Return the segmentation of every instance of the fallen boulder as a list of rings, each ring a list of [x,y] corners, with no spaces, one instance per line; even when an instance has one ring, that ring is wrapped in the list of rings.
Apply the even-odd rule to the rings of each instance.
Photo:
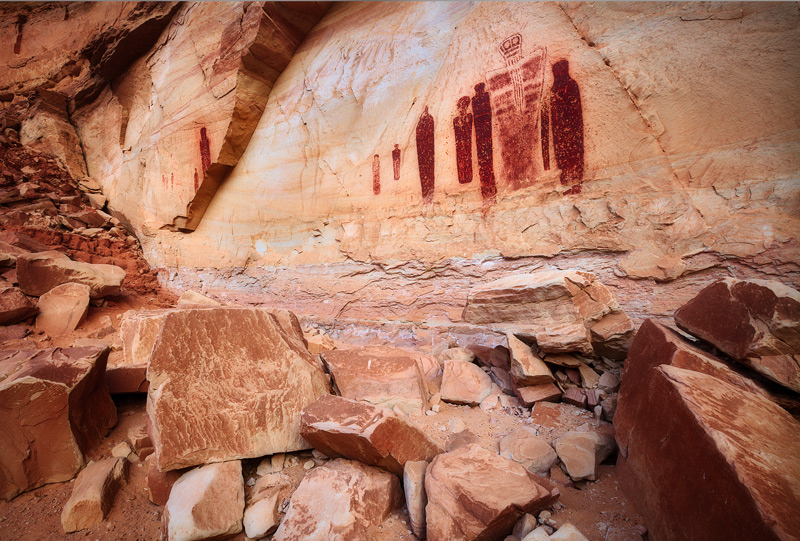
[[[36,319],[36,327],[51,336],[60,336],[74,331],[84,320],[88,313],[90,297],[90,289],[87,285],[76,283],[66,283],[55,287],[40,297],[38,305],[39,313]]]
[[[441,400],[458,404],[479,405],[491,393],[492,379],[481,368],[474,364],[458,361],[449,360],[444,362],[444,370],[440,392]]]
[[[259,539],[274,532],[279,525],[278,510],[282,498],[291,488],[288,478],[282,476],[270,474],[260,478],[256,483],[251,493],[247,499],[247,504],[244,512],[243,521],[244,530],[247,537],[253,539]]]
[[[430,460],[443,450],[423,433],[415,424],[390,410],[367,403],[331,395],[324,395],[303,410],[301,417],[300,435],[314,448],[330,457],[343,457],[358,460],[368,465],[382,467],[402,477],[406,461]]]
[[[474,443],[437,456],[429,465],[425,477],[425,487],[428,500],[426,512],[427,539],[431,541],[481,539],[501,539],[510,533],[516,521],[526,513],[537,514],[557,501],[560,491],[544,479],[537,477],[515,462],[491,452]]]
[[[558,438],[555,442],[555,450],[567,473],[573,481],[584,480],[596,480],[598,467],[600,463],[613,453],[617,447],[613,435],[607,432],[599,431],[589,431],[583,432],[571,431]]]
[[[299,431],[301,410],[329,391],[327,378],[318,360],[311,356],[293,327],[285,328],[269,310],[255,308],[219,307],[175,310],[166,315],[151,354],[148,367],[149,384],[147,406],[157,465],[163,471],[216,461],[255,457],[309,448]]]
[[[90,528],[103,521],[108,513],[118,490],[127,480],[129,461],[125,458],[108,458],[88,465],[77,477],[71,495],[62,512],[61,519],[63,529],[65,533],[69,533]]]
[[[555,353],[575,351],[591,355],[597,346],[599,353],[610,354],[615,358],[623,358],[627,343],[633,336],[634,329],[630,320],[605,286],[598,281],[592,273],[573,270],[554,270],[525,274],[517,274],[474,287],[470,291],[462,317],[467,323],[497,326],[512,330],[523,329],[532,335],[542,351]],[[599,325],[598,330],[592,334],[592,329]]]
[[[800,292],[775,281],[756,280],[746,281],[729,278],[717,282],[705,288],[695,297],[675,312],[674,318],[680,328],[712,344],[736,360],[742,362],[766,377],[796,392],[800,392]]]
[[[556,453],[547,441],[539,437],[533,429],[528,427],[523,427],[502,438],[499,442],[500,455],[520,464],[530,472],[540,475],[547,475],[550,469],[558,460]]]
[[[173,485],[162,516],[162,538],[171,541],[181,540],[226,539],[242,531],[242,520],[244,509],[244,484],[240,460],[210,464],[193,469],[181,476]]]
[[[22,292],[19,288],[13,287],[0,288],[0,325],[9,325],[20,322],[36,314],[38,308]]]
[[[515,384],[519,386],[530,386],[551,383],[555,381],[553,376],[550,370],[544,362],[532,351],[531,347],[524,343],[511,333],[506,333],[509,348],[511,355],[511,365],[510,374]]]
[[[38,350],[0,351],[0,424],[3,428],[3,436],[0,440],[0,498],[11,499],[19,493],[49,483],[70,480],[85,465],[84,454],[94,448],[116,422],[116,408],[108,392],[103,373],[109,349],[100,347],[62,348]]]
[[[56,251],[37,252],[17,256],[17,277],[20,288],[26,295],[40,296],[59,285],[70,282],[79,283],[89,286],[91,298],[100,298],[110,295],[118,294],[126,273],[122,268],[114,265],[84,263],[71,260],[67,255]]]
[[[428,392],[423,367],[436,361],[425,361],[422,354],[399,349],[380,346],[370,346],[361,348],[339,349],[322,352],[321,355],[341,396],[348,398],[365,401],[375,405],[391,408],[398,407],[406,413],[413,415],[422,415],[427,408]]]
[[[273,537],[273,541],[321,541],[359,539],[368,539],[367,529],[384,521],[392,510],[402,505],[403,497],[400,481],[397,476],[383,470],[345,459],[335,459],[322,466],[313,469],[306,475],[292,496],[285,516]]]

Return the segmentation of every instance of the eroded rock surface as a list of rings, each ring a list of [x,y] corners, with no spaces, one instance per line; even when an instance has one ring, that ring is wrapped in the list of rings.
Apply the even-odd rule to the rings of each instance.
[[[126,274],[122,268],[113,265],[85,263],[71,260],[68,256],[60,252],[51,251],[20,255],[17,259],[17,277],[21,291],[29,295],[41,296],[59,285],[69,282],[73,282],[89,286],[91,298],[98,298],[118,293]]]
[[[118,490],[127,480],[129,464],[127,458],[108,458],[91,464],[81,471],[75,482],[72,493],[62,512],[61,519],[64,532],[69,533],[89,528],[103,521],[106,517],[111,507]]]
[[[84,320],[88,313],[91,291],[89,286],[78,283],[66,283],[55,287],[40,297],[38,307],[40,312],[36,319],[36,327],[51,336],[57,336],[74,331]]]

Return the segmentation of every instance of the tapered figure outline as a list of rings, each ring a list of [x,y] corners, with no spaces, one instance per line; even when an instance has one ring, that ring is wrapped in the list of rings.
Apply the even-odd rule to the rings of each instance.
[[[463,184],[470,183],[473,177],[472,160],[472,147],[471,143],[472,139],[473,117],[472,113],[466,111],[472,100],[467,96],[462,96],[457,103],[458,111],[457,115],[453,120],[456,149],[456,160],[459,183]]]
[[[430,202],[433,197],[435,179],[434,175],[435,167],[434,144],[434,121],[428,110],[428,106],[426,106],[420,118],[416,127],[416,141],[419,173],[422,195],[425,202]]]

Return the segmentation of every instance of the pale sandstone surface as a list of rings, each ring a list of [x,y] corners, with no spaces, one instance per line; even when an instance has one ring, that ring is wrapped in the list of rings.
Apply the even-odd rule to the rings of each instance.
[[[404,466],[403,477],[403,484],[405,499],[411,525],[412,532],[420,539],[424,538],[426,526],[425,521],[425,508],[427,504],[427,497],[425,491],[424,483],[425,473],[430,462],[424,461],[408,461]]]
[[[74,484],[72,495],[63,509],[61,517],[64,532],[69,533],[90,528],[105,519],[112,505],[117,492],[127,479],[129,464],[127,458],[108,458],[91,464],[81,471]]]
[[[11,499],[20,492],[49,483],[69,480],[85,465],[84,454],[90,451],[117,421],[116,408],[110,397],[104,377],[108,348],[58,348],[38,350],[6,350],[0,353],[0,423],[3,427],[4,436],[0,440],[0,497]]]
[[[389,408],[399,407],[403,411],[411,415],[420,415],[427,409],[428,393],[425,374],[436,361],[426,355],[416,352],[381,346],[339,349],[322,352],[322,358],[341,396],[348,398],[366,401],[372,404]]]
[[[416,424],[391,410],[355,400],[329,395],[321,397],[302,411],[300,421],[300,435],[313,447],[329,457],[342,457],[360,461],[365,464],[384,468],[399,476],[403,476],[404,466],[408,461],[430,461],[433,457],[442,452],[441,448],[426,436]]]
[[[164,510],[163,519],[163,538],[172,541],[186,541],[216,538],[228,538],[242,531],[242,519],[245,503],[241,461],[235,460],[202,466],[189,471],[183,475],[174,483]]]
[[[57,286],[65,283],[72,282],[89,286],[91,298],[98,298],[119,293],[122,284],[126,275],[125,270],[118,266],[106,264],[94,264],[71,260],[66,254],[56,251],[41,252],[21,255],[17,257],[17,277],[21,291],[29,295],[40,296]]]
[[[84,320],[88,313],[90,298],[90,287],[84,284],[68,282],[55,287],[40,297],[38,305],[39,313],[36,319],[36,328],[43,331],[52,337],[73,332]]]
[[[307,474],[291,498],[288,510],[273,538],[277,541],[340,541],[369,539],[366,528],[382,523],[393,509],[402,504],[403,499],[401,483],[395,474],[354,461],[335,459]]]
[[[147,375],[149,382],[147,407],[157,464],[160,469],[169,470],[199,464],[305,449],[310,447],[299,434],[301,410],[329,391],[327,378],[318,360],[311,356],[296,333],[282,327],[277,316],[264,309],[227,307],[177,310],[166,315],[150,356]]]
[[[545,480],[532,475],[520,465],[485,449],[475,443],[438,456],[429,464],[425,477],[425,486],[428,503],[426,507],[427,537],[430,541],[502,538],[510,533],[516,521],[526,513],[537,513],[555,503],[559,495],[558,489]]]
[[[499,440],[499,454],[520,464],[528,470],[539,475],[546,475],[558,459],[556,453],[547,441],[538,437],[535,430],[528,428],[521,428]]]
[[[285,477],[275,478],[271,475],[265,475],[258,480],[246,500],[246,506],[243,517],[243,526],[246,536],[253,539],[258,539],[275,531],[280,523],[278,516],[278,508],[284,496],[289,496],[291,486]]]
[[[440,393],[442,400],[459,404],[478,405],[491,393],[492,385],[492,379],[481,368],[474,364],[460,361],[449,360],[444,362],[444,368]]]

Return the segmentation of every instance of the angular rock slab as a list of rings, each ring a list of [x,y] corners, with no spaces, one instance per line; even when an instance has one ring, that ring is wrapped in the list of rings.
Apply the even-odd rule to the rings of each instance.
[[[445,401],[460,404],[477,405],[491,394],[492,378],[476,365],[459,361],[444,361],[444,372],[442,378],[442,385],[440,391],[441,399]]]
[[[367,527],[382,523],[392,510],[403,504],[403,497],[401,484],[397,476],[383,470],[345,459],[335,459],[323,466],[315,468],[306,475],[292,496],[284,519],[273,537],[274,541],[334,541],[367,540]]]
[[[542,351],[554,353],[576,351],[591,355],[595,343],[601,348],[606,344],[618,359],[620,350],[633,335],[633,327],[630,320],[605,286],[598,281],[592,273],[573,270],[553,270],[527,274],[517,274],[474,287],[469,292],[467,303],[462,316],[465,321],[475,324],[501,325],[512,324],[529,328]],[[600,325],[597,332],[589,334],[595,325]]]
[[[555,381],[553,376],[550,370],[544,362],[532,351],[531,347],[520,340],[510,332],[506,333],[508,345],[511,355],[511,365],[510,374],[515,384],[519,386],[530,386],[551,383]]]
[[[74,261],[61,252],[48,251],[38,253],[24,254],[17,257],[17,277],[20,289],[26,294],[34,296],[41,296],[57,286],[65,283],[72,282],[83,284],[90,287],[90,294],[92,298],[98,298],[119,293],[121,286],[126,274],[123,268],[114,265],[98,264],[93,264]]]
[[[72,332],[83,322],[88,313],[90,297],[90,289],[87,285],[76,283],[66,283],[55,287],[40,297],[38,307],[40,312],[36,319],[36,328],[42,330],[50,336],[58,336]]]
[[[110,396],[103,376],[109,349],[99,347],[61,348],[40,350],[0,351],[0,424],[3,434],[0,438],[0,497],[9,499],[24,491],[49,483],[69,480],[85,465],[84,454],[94,448],[116,422],[116,408]]]
[[[399,476],[403,475],[405,463],[409,461],[429,461],[443,450],[423,433],[419,427],[390,410],[363,402],[326,394],[302,411],[300,434],[309,444],[329,457],[344,457],[387,469]]]
[[[210,539],[227,539],[242,531],[242,519],[244,511],[244,483],[240,461],[236,460],[198,467],[182,475],[173,485],[162,516],[162,538],[171,541],[179,541]]]
[[[61,520],[64,532],[69,533],[90,528],[103,521],[109,512],[117,492],[126,481],[128,473],[129,463],[126,458],[108,458],[88,465],[77,477],[70,498],[62,511]]]
[[[437,456],[428,467],[425,477],[425,487],[428,500],[426,512],[427,540],[432,541],[486,539],[500,539],[510,534],[516,521],[526,513],[537,514],[557,501],[560,491],[547,481],[532,474],[515,462],[491,452],[474,443]]]
[[[800,292],[775,281],[755,280],[745,281],[728,278],[714,283],[704,289],[695,297],[675,312],[674,318],[680,328],[712,344],[735,359],[746,364],[766,377],[796,392],[800,392]]]
[[[502,438],[499,442],[500,456],[510,459],[520,464],[530,472],[540,475],[546,475],[558,459],[556,453],[547,441],[537,436],[533,428],[523,427]]]
[[[616,417],[635,416],[635,422],[616,428],[620,443],[617,470],[624,491],[635,501],[654,537],[660,539],[794,539],[800,530],[800,460],[800,424],[787,412],[766,398],[709,375],[668,365],[662,365],[647,371],[639,381],[640,395],[620,399]],[[696,505],[700,494],[707,505]]]
[[[177,310],[166,315],[149,359],[147,411],[150,421],[157,465],[163,471],[217,461],[255,457],[309,448],[308,444],[300,435],[300,411],[329,391],[327,377],[318,361],[312,357],[294,330],[287,331],[269,310],[254,308],[220,307]]]
[[[10,325],[24,320],[36,314],[37,308],[22,292],[19,288],[13,287],[0,288],[0,325]]]
[[[425,475],[429,462],[425,461],[409,461],[404,465],[403,480],[403,484],[405,499],[412,531],[417,538],[422,539],[425,537],[425,508],[427,504],[427,497],[425,492],[424,483]]]
[[[617,446],[613,437],[609,433],[597,432],[586,432],[570,431],[557,439],[554,446],[558,457],[564,465],[567,473],[574,481],[583,480],[597,480],[598,465],[616,450]]]
[[[406,413],[413,415],[423,414],[427,407],[428,393],[423,367],[431,364],[429,359],[423,359],[426,355],[378,345],[354,349],[340,349],[322,352],[321,355],[332,376],[341,396],[364,401],[391,409],[396,406]]]

